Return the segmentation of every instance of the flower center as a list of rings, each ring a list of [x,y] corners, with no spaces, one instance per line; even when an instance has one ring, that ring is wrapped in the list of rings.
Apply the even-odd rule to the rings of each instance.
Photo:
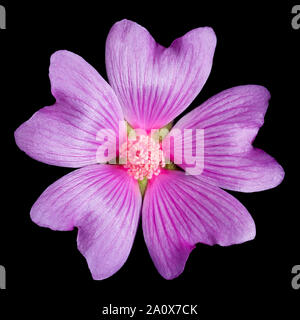
[[[138,135],[135,140],[130,140],[130,139],[121,146],[120,153],[120,157],[126,160],[124,167],[128,169],[128,174],[132,176],[138,180],[143,180],[144,178],[151,179],[153,175],[158,175],[160,172],[160,167],[165,167],[165,160],[162,149],[160,143],[156,142],[154,139],[149,136],[143,135]]]

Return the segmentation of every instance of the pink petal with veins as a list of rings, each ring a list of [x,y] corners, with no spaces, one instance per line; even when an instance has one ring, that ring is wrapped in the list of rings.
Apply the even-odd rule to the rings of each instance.
[[[33,206],[31,210],[31,219],[40,226],[46,227],[56,230],[71,230],[78,226],[78,236],[77,241],[80,252],[85,256],[94,279],[103,279],[112,275],[120,269],[125,262],[130,252],[136,232],[139,219],[142,200],[138,185],[134,179],[121,167],[116,165],[92,165],[74,171],[61,178],[46,189]]]
[[[187,129],[204,129],[204,169],[201,175],[208,182],[225,189],[246,192],[250,192],[259,191],[275,187],[283,181],[284,173],[283,168],[279,165],[275,159],[260,149],[253,148],[252,143],[259,129],[263,124],[270,96],[268,90],[263,87],[255,85],[246,85],[232,88],[224,91],[214,96],[192,111],[179,120],[173,128],[182,130]],[[184,147],[188,154],[196,153],[195,148],[196,144],[189,140],[184,140]],[[185,158],[188,160],[178,165],[185,169],[188,167],[187,162],[191,159]],[[178,144],[175,148],[175,152],[178,152]]]
[[[96,163],[96,152],[102,141],[97,141],[97,135],[100,129],[110,129],[118,138],[118,129],[119,121],[123,119],[123,113],[117,98],[108,83],[99,75],[95,69],[79,56],[71,52],[65,51],[58,51],[52,55],[50,68],[51,90],[57,102],[52,106],[43,108],[38,111],[27,121],[18,128],[15,133],[15,140],[20,149],[36,160],[53,165],[76,168]]]
[[[251,240],[255,237],[255,225],[252,218],[244,206],[232,196],[221,189],[206,183],[202,179],[187,175],[183,172],[174,170],[163,170],[160,175],[149,180],[144,200],[142,213],[144,237],[152,259],[160,274],[168,280],[176,277],[183,272],[188,256],[198,242],[210,245],[217,244],[224,246],[241,243]]]
[[[121,103],[126,119],[133,127],[147,130],[160,128],[166,125],[187,108],[203,87],[210,73],[216,42],[216,38],[212,29],[208,27],[195,29],[189,32],[182,37],[177,39],[168,48],[158,45],[146,29],[136,23],[126,20],[122,20],[114,25],[109,33],[106,44],[106,67],[109,80]]]

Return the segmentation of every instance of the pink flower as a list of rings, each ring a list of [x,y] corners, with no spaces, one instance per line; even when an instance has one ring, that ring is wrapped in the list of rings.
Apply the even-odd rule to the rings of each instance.
[[[97,164],[96,152],[102,142],[95,139],[100,129],[109,129],[120,140],[118,129],[119,121],[126,119],[133,128],[151,129],[164,127],[185,110],[201,90],[210,73],[216,42],[215,34],[211,28],[198,28],[175,40],[168,49],[157,44],[146,29],[131,21],[123,20],[113,26],[108,36],[106,44],[106,66],[110,85],[86,62],[76,54],[66,51],[58,51],[52,55],[50,69],[51,91],[57,102],[52,106],[42,108],[16,130],[15,137],[17,145],[32,158],[51,165],[78,168],[60,179],[46,189],[31,209],[31,218],[38,225],[56,230],[71,230],[78,227],[78,249],[85,256],[94,279],[104,279],[118,271],[126,261],[132,246],[141,213],[145,241],[155,266],[164,278],[171,279],[182,273],[189,254],[198,242],[226,246],[252,240],[255,236],[255,224],[245,207],[221,188],[244,192],[259,191],[275,187],[282,181],[284,174],[282,167],[270,156],[263,151],[252,147],[252,142],[262,124],[270,96],[264,87],[253,85],[235,87],[224,91],[213,97],[183,117],[170,132],[170,137],[175,129],[204,129],[204,168],[200,175],[188,175],[183,171],[166,169],[161,147],[143,137],[138,142],[127,145],[129,164],[123,165]],[[149,177],[147,188],[143,199],[136,178]],[[186,158],[179,166],[183,169],[188,169]],[[140,157],[151,153],[151,160]],[[192,150],[195,146],[186,144],[185,148]]]

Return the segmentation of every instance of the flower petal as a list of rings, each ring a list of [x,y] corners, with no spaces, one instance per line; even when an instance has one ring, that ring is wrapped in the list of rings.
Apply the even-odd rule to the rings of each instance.
[[[216,38],[212,29],[207,27],[195,29],[174,41],[169,48],[165,48],[156,43],[147,30],[134,22],[126,20],[122,20],[113,26],[108,36],[106,44],[106,63],[108,78],[122,105],[126,119],[133,127],[147,130],[160,128],[169,123],[187,107],[201,90],[207,79],[211,69],[213,56],[216,44]]]
[[[104,279],[118,271],[126,261],[132,246],[138,223],[141,206],[141,195],[137,183],[122,167],[109,165],[92,165],[74,171],[63,177],[47,188],[32,207],[31,217],[34,222],[41,226],[50,228],[54,230],[71,230],[75,227],[79,228],[77,241],[80,252],[85,256],[94,279]]]
[[[259,129],[263,124],[264,120],[264,116],[268,106],[268,101],[270,97],[268,90],[263,87],[254,85],[248,85],[231,88],[220,93],[208,100],[200,106],[183,117],[174,127],[183,131],[183,129],[204,129],[204,169],[201,176],[206,178],[208,182],[223,188],[237,191],[248,192],[259,191],[272,188],[280,184],[284,176],[284,172],[281,166],[270,156],[263,151],[252,147],[252,143]],[[195,142],[184,140],[186,154],[196,154]],[[186,169],[190,160],[185,156],[185,161],[180,166]],[[175,152],[179,152],[178,148],[175,147]]]
[[[211,245],[216,244],[226,246],[252,240],[255,236],[255,224],[244,206],[229,194],[217,187],[213,186],[183,172],[174,170],[163,170],[160,175],[149,180],[144,200],[142,212],[144,237],[153,261],[160,274],[167,279],[175,278],[183,271],[185,264],[190,253],[198,242]]]
[[[97,141],[97,135],[100,129],[111,129],[117,138],[119,121],[123,119],[123,114],[117,98],[108,83],[99,75],[95,69],[79,56],[67,51],[58,51],[52,55],[50,69],[51,89],[56,101],[55,105],[43,108],[34,114],[28,121],[24,123],[16,130],[15,135],[16,142],[20,149],[36,160],[49,164],[68,167],[78,167],[96,163],[96,153],[101,141]]]

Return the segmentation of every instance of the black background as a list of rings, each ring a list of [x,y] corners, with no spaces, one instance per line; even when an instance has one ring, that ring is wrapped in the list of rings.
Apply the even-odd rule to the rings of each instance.
[[[210,319],[222,316],[236,318],[252,315],[258,316],[285,315],[285,319],[296,313],[300,300],[300,290],[292,290],[291,283],[293,266],[299,264],[300,224],[298,179],[299,175],[298,143],[299,117],[299,51],[300,30],[293,30],[291,24],[293,2],[274,3],[246,1],[219,3],[215,1],[147,2],[108,2],[92,1],[55,3],[55,1],[11,3],[1,1],[7,12],[7,30],[0,30],[0,51],[1,161],[0,264],[5,266],[7,271],[7,290],[0,290],[0,319],[7,312],[4,318],[11,319],[15,314],[43,319],[46,315],[51,318],[120,319],[125,317],[101,317],[101,310],[106,304],[144,306],[148,304],[199,304],[199,315],[194,319]],[[76,248],[76,230],[69,232],[55,232],[38,226],[31,222],[29,212],[32,205],[46,187],[71,170],[47,165],[31,159],[18,149],[14,142],[13,131],[40,108],[53,103],[48,76],[49,58],[58,49],[67,49],[80,55],[92,65],[106,78],[104,58],[105,41],[111,25],[124,18],[131,19],[146,27],[158,42],[165,46],[191,29],[202,26],[211,26],[215,30],[218,41],[211,75],[202,91],[188,110],[198,105],[214,94],[235,85],[258,84],[268,88],[272,96],[266,118],[254,144],[274,156],[285,169],[286,175],[282,184],[274,189],[258,193],[245,194],[232,192],[247,208],[256,222],[257,235],[254,241],[231,247],[208,246],[199,244],[191,254],[183,274],[175,280],[167,281],[158,274],[148,254],[140,227],[129,260],[118,273],[103,282],[92,280],[87,264]]]

